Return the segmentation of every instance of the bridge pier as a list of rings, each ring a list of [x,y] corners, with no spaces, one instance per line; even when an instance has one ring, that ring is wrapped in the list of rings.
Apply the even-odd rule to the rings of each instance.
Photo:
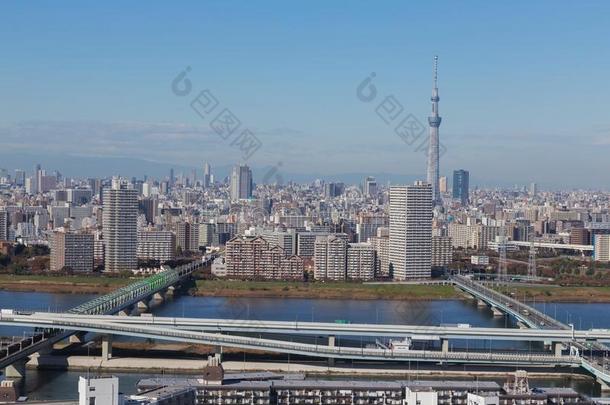
[[[520,330],[521,329],[528,329],[528,326],[523,323],[524,322],[518,321],[517,324]]]
[[[223,347],[221,346],[214,346],[213,348],[213,357],[219,361],[218,362],[219,364],[222,360]],[[212,357],[212,356],[208,356],[211,357]]]
[[[445,338],[441,338],[441,351],[444,353],[448,353],[449,351],[449,339]]]
[[[334,335],[330,335],[329,337],[328,335],[328,346],[331,348],[335,348],[336,338]],[[331,367],[335,365],[335,359],[333,358],[328,358],[328,366]]]
[[[84,338],[86,334],[86,332],[77,332],[69,337],[68,340],[70,344],[79,344],[84,343]]]
[[[167,296],[173,296],[175,293],[175,286],[171,285],[173,286],[169,286],[166,293]]]
[[[600,386],[601,388],[601,392],[602,396],[607,396],[609,393],[610,395],[610,385],[603,380],[599,378],[597,378],[596,381]]]
[[[499,317],[504,316],[503,312],[501,311],[496,307],[492,306],[491,309],[492,312],[494,317]]]
[[[137,308],[140,310],[144,311],[148,310],[148,302],[144,300],[137,302]]]
[[[130,316],[130,308],[126,308],[118,312],[117,316]]]
[[[103,360],[108,360],[113,357],[112,356],[112,335],[102,335],[101,340],[102,338],[101,344],[102,342],[102,356]]]
[[[487,303],[486,303],[482,300],[481,299],[477,299],[477,307],[487,307]]]
[[[551,348],[555,356],[561,356],[564,348],[564,346],[562,343],[558,342],[552,342],[551,344]]]
[[[153,296],[152,299],[155,301],[161,302],[164,301],[165,298],[162,292],[158,291],[160,292],[156,292]]]
[[[7,366],[4,370],[4,376],[7,378],[14,378],[16,379],[21,378],[25,378],[26,374],[26,363],[30,359],[26,357],[26,358],[18,360],[11,364]]]

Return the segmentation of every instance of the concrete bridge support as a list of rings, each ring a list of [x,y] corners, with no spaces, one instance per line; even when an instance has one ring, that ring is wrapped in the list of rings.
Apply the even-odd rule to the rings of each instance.
[[[504,313],[501,311],[496,307],[492,306],[491,309],[492,312],[494,317],[499,317],[504,316]]]
[[[152,299],[155,301],[159,302],[163,302],[165,298],[162,292],[157,292],[153,295]]]
[[[601,392],[602,396],[608,396],[610,393],[610,385],[601,379],[597,377],[596,382],[600,385],[601,389]]]
[[[441,351],[444,353],[448,353],[449,351],[449,339],[443,338],[441,340]]]
[[[26,368],[26,364],[29,358],[25,357],[27,358],[21,359],[6,367],[4,371],[4,376],[7,378],[25,378]]]
[[[214,346],[213,349],[213,357],[218,360],[219,364],[222,360],[222,356],[223,350],[222,346]]]
[[[477,302],[477,307],[487,307],[487,303],[480,299],[478,299]]]
[[[123,309],[116,314],[119,316],[130,316],[133,308],[132,307],[128,307]]]
[[[70,336],[68,340],[70,344],[80,344],[85,342],[84,338],[86,334],[85,332],[79,332]]]
[[[148,301],[142,300],[137,303],[137,306],[138,310],[145,311],[146,311],[149,309],[148,305]]]
[[[564,346],[562,343],[558,342],[552,342],[551,344],[551,348],[555,356],[561,356],[564,348]]]
[[[102,347],[102,356],[103,360],[108,360],[113,357],[112,356],[112,335],[102,335],[101,339]]]
[[[336,338],[334,335],[330,335],[329,337],[328,335],[328,346],[332,348],[335,347]],[[328,361],[328,366],[331,367],[335,365],[335,359],[333,358],[329,358]]]
[[[175,287],[172,285],[173,286],[169,286],[166,292],[166,295],[169,296],[174,296],[175,292]]]

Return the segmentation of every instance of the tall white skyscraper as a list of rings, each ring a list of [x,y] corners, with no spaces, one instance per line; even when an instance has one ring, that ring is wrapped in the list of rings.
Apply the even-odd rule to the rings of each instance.
[[[252,197],[252,172],[247,165],[234,165],[231,175],[230,184],[230,189],[231,199],[234,201],[242,199],[247,199]]]
[[[103,199],[103,233],[105,245],[105,271],[110,272],[130,271],[137,268],[137,238],[138,192],[120,179],[114,178],[110,189],[104,190]]]
[[[390,268],[394,279],[399,280],[418,278],[426,278],[431,276],[432,234],[432,185],[422,182],[417,182],[413,185],[407,186],[395,186],[390,188],[390,220],[389,243],[389,256]]]
[[[203,187],[206,188],[210,187],[211,181],[211,167],[209,163],[205,161],[203,168]]]
[[[433,89],[431,98],[432,104],[432,112],[428,119],[429,123],[429,142],[427,168],[427,181],[432,187],[432,198],[435,205],[441,202],[441,197],[439,183],[439,127],[441,123],[441,117],[439,116],[438,103],[440,99],[438,94],[437,79],[437,70],[438,56],[435,56],[434,61]]]

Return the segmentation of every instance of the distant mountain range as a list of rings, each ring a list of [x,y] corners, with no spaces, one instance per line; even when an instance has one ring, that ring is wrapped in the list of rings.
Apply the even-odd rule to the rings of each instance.
[[[9,153],[0,151],[0,169],[8,169],[11,173],[15,169],[24,169],[28,175],[32,174],[38,162],[49,172],[57,170],[64,175],[70,177],[107,177],[115,175],[130,177],[142,178],[146,175],[160,179],[168,176],[172,167],[176,176],[180,174],[191,175],[193,168],[197,169],[197,176],[201,179],[203,160],[199,167],[187,166],[162,162],[155,162],[137,158],[113,157],[96,157],[65,155],[43,155],[23,153]],[[293,181],[299,183],[311,182],[317,179],[342,182],[349,184],[361,184],[366,175],[375,177],[379,184],[409,184],[417,180],[425,179],[425,175],[401,174],[381,172],[373,173],[356,172],[346,173],[305,173],[285,172],[281,169],[275,172],[271,166],[252,167],[255,182],[259,183],[268,182],[274,182],[279,173],[283,182]],[[497,182],[491,179],[482,179],[471,176],[470,183],[472,187],[498,187],[513,188],[516,183],[506,182]],[[211,167],[216,180],[221,181],[230,174],[233,164]]]
[[[146,175],[156,178],[163,178],[168,176],[172,167],[176,176],[181,173],[189,176],[195,167],[166,163],[154,162],[140,159],[117,157],[96,157],[57,155],[40,155],[20,153],[0,153],[0,168],[4,168],[12,172],[15,169],[23,169],[29,174],[33,173],[36,164],[40,163],[44,169],[50,172],[57,170],[64,175],[70,177],[105,177],[115,175],[142,178]],[[343,182],[350,184],[360,184],[366,176],[374,176],[381,185],[389,182],[393,184],[409,183],[416,180],[418,176],[410,175],[405,176],[389,173],[343,173],[335,174],[282,172],[281,168],[275,171],[273,167],[267,166],[265,167],[252,167],[255,182],[262,183],[267,176],[267,182],[274,182],[279,174],[284,182],[292,181],[301,183],[314,181],[316,179]],[[217,180],[221,180],[229,175],[233,164],[219,166],[212,166],[212,172]],[[202,177],[202,166],[196,168],[198,178]]]

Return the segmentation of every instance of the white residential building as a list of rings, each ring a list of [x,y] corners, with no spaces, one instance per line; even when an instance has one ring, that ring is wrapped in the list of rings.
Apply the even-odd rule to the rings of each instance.
[[[105,271],[110,272],[130,271],[137,268],[137,223],[138,209],[137,190],[128,187],[128,185],[115,178],[112,182],[112,188],[104,190],[103,197],[103,228],[105,247]]]
[[[346,273],[347,279],[367,281],[374,279],[375,273],[375,252],[373,246],[369,243],[354,243],[348,245],[347,252],[347,260]]]
[[[389,245],[390,267],[394,279],[399,280],[430,277],[431,273],[432,237],[432,189],[429,183],[417,182],[413,185],[407,186],[395,186],[390,188],[390,226]]]

